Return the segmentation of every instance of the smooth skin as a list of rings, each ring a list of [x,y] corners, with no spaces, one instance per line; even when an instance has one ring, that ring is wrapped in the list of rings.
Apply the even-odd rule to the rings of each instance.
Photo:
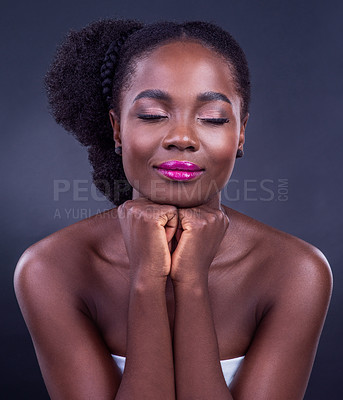
[[[299,400],[304,396],[331,295],[332,277],[328,263],[319,250],[299,239],[265,225],[221,204],[220,193],[232,173],[238,148],[243,149],[247,117],[241,115],[241,103],[229,67],[216,53],[195,42],[175,42],[158,48],[138,63],[129,88],[122,94],[121,115],[110,112],[115,143],[122,146],[125,173],[134,190],[133,199],[116,208],[76,223],[49,236],[27,249],[19,260],[15,276],[15,287],[18,300],[32,337],[45,382],[52,399],[172,399]],[[159,174],[155,167],[163,162],[176,159],[194,162],[204,169],[204,173],[195,180],[179,183]],[[246,355],[229,389],[225,383],[219,360]],[[111,353],[127,357],[123,376],[111,357]],[[229,102],[223,99],[212,93],[224,94]]]

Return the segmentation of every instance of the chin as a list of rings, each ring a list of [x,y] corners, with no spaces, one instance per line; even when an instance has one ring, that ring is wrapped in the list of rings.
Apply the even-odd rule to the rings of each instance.
[[[159,204],[166,204],[174,206],[178,208],[190,208],[197,207],[203,204],[205,203],[203,202],[192,202],[191,200],[187,201],[181,201],[183,200],[177,201],[171,201],[163,200],[159,201],[157,198],[157,200],[151,199],[151,201],[152,201]]]
[[[154,187],[154,191],[149,185],[138,188],[134,188],[136,193],[135,197],[144,197],[157,204],[170,205],[180,208],[189,208],[201,206],[209,202],[219,191],[217,186],[211,187],[203,185],[191,186],[183,184],[185,183],[174,182],[172,185],[162,185]]]
[[[208,199],[196,198],[185,198],[179,197],[181,198],[167,197],[151,196],[147,196],[149,199],[155,203],[160,204],[166,204],[174,206],[178,208],[188,208],[197,207],[207,203]]]

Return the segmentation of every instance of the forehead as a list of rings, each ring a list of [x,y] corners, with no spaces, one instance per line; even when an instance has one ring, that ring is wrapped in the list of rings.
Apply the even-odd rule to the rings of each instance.
[[[208,91],[225,91],[232,96],[235,92],[235,82],[229,66],[228,62],[215,52],[199,43],[188,41],[174,42],[163,45],[145,55],[137,62],[128,93],[133,95],[137,91],[154,88],[165,90],[172,94],[183,96],[195,94]]]

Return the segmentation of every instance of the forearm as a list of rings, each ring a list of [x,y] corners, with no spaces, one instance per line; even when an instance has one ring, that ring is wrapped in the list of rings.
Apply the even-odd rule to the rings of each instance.
[[[176,385],[177,400],[207,399],[228,400],[233,399],[227,387],[222,373],[216,334],[210,305],[207,282],[200,282],[192,285],[180,283],[174,286],[175,303],[174,348],[174,358]]]
[[[128,318],[127,349],[126,363],[124,372],[120,386],[116,396],[116,400],[138,399],[157,400],[175,400],[175,393],[173,355],[170,330],[166,305],[165,288],[166,281],[162,279],[152,279],[147,283],[140,282],[131,285]]]

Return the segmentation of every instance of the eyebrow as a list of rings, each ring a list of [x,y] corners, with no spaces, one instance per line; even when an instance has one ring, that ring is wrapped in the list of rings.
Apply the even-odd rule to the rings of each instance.
[[[142,98],[147,98],[160,100],[165,101],[171,101],[171,96],[167,92],[157,89],[149,89],[141,92],[134,98],[133,103],[138,100]],[[203,102],[218,101],[223,101],[228,103],[232,105],[232,104],[228,97],[222,93],[218,92],[209,91],[199,94],[197,97],[197,101]]]
[[[167,101],[171,101],[171,96],[167,93],[161,90],[157,89],[148,89],[150,90],[145,90],[141,92],[137,95],[133,101],[133,103],[138,100],[142,98],[147,98],[160,100]]]
[[[223,94],[218,92],[209,91],[200,94],[197,96],[197,100],[202,102],[217,101],[223,101],[228,103],[232,105],[231,101],[229,99],[226,95]]]

